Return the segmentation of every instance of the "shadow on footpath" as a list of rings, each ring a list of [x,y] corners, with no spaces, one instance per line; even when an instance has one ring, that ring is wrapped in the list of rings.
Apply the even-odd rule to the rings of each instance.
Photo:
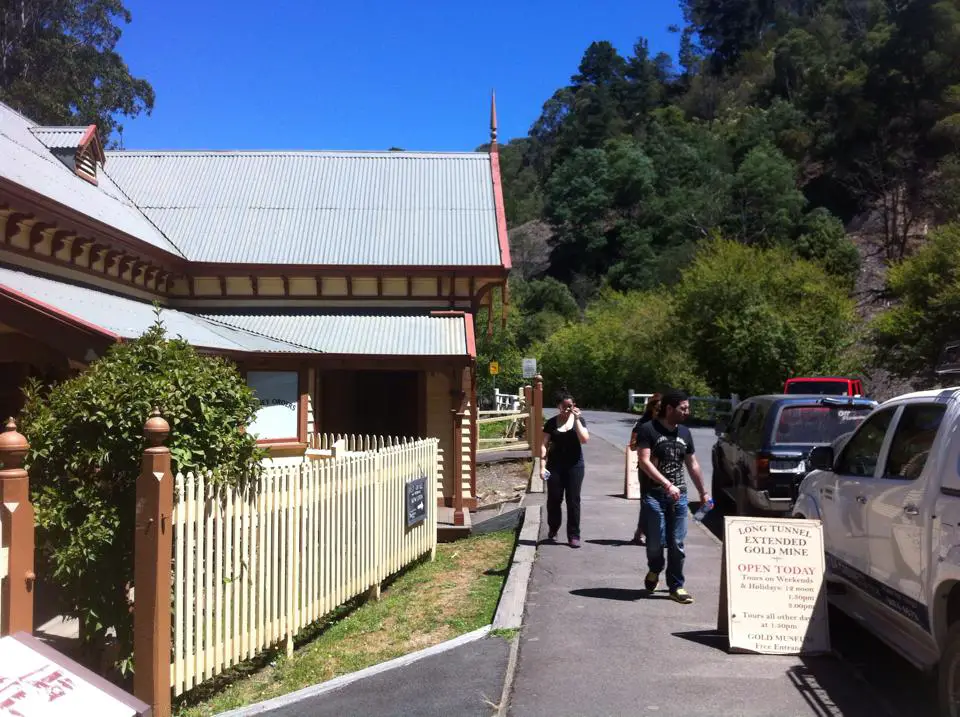
[[[878,710],[869,708],[875,701],[882,704],[879,714],[937,715],[935,690],[928,677],[916,669],[880,640],[843,613],[831,606],[829,612],[831,645],[836,656],[802,658],[804,665],[795,667],[788,671],[791,682],[807,701],[816,715],[876,715]],[[706,516],[703,525],[722,542],[724,516],[737,514],[724,502]],[[863,699],[864,687],[876,697],[868,701]],[[689,640],[696,632],[676,635]],[[725,636],[720,636],[721,649],[726,650]]]
[[[861,680],[837,657],[823,656],[819,657],[800,658],[804,664],[792,666],[786,670],[787,678],[811,709],[811,714],[821,717],[875,717],[879,714],[891,714],[875,697],[866,698],[863,691],[870,687]],[[728,654],[728,636],[715,630],[694,630],[694,631],[671,633],[676,637]],[[750,653],[739,656],[747,663],[750,658]],[[922,710],[911,714],[930,714]]]
[[[603,546],[619,547],[626,546],[632,546],[636,544],[632,540],[614,539],[592,539],[585,541],[586,543]]]
[[[570,594],[582,597],[630,602],[639,600],[654,599],[670,599],[669,593],[665,591],[650,593],[645,588],[635,589],[631,589],[604,587],[598,588],[584,588],[571,590]]]

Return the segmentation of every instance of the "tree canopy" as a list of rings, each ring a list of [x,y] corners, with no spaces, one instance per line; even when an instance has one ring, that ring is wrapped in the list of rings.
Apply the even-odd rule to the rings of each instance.
[[[41,124],[55,125],[96,123],[104,139],[109,140],[114,133],[123,130],[118,117],[135,117],[143,112],[150,113],[154,104],[154,90],[146,80],[134,77],[116,49],[122,33],[122,25],[131,22],[131,15],[121,0],[18,0],[0,3],[0,99]]]

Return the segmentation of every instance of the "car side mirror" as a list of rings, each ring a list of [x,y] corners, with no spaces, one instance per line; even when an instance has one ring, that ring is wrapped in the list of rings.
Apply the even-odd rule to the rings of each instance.
[[[816,470],[831,471],[834,463],[834,451],[832,446],[817,446],[811,452],[809,458],[809,462],[812,469]]]
[[[723,434],[727,432],[729,425],[728,419],[724,418],[718,418],[715,425],[715,434],[718,436]]]

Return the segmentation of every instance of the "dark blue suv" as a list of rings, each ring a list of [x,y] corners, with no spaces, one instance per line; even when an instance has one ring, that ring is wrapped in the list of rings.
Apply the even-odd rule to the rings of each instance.
[[[757,396],[740,402],[728,420],[718,422],[716,431],[718,438],[712,450],[713,490],[718,498],[727,498],[734,503],[738,514],[787,514],[795,502],[799,485],[810,469],[808,458],[811,450],[818,445],[829,445],[841,437],[852,432],[877,404],[869,398],[794,394]]]

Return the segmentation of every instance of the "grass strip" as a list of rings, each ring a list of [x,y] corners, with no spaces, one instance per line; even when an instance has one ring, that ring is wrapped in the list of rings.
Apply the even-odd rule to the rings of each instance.
[[[290,659],[276,652],[221,678],[214,687],[201,687],[181,699],[174,712],[181,717],[203,717],[282,695],[440,643],[479,628],[492,622],[515,544],[515,531],[499,531],[437,546],[437,560],[420,562],[396,578],[384,591],[380,602],[359,602],[346,606],[317,625],[310,631],[315,637],[301,646]]]

